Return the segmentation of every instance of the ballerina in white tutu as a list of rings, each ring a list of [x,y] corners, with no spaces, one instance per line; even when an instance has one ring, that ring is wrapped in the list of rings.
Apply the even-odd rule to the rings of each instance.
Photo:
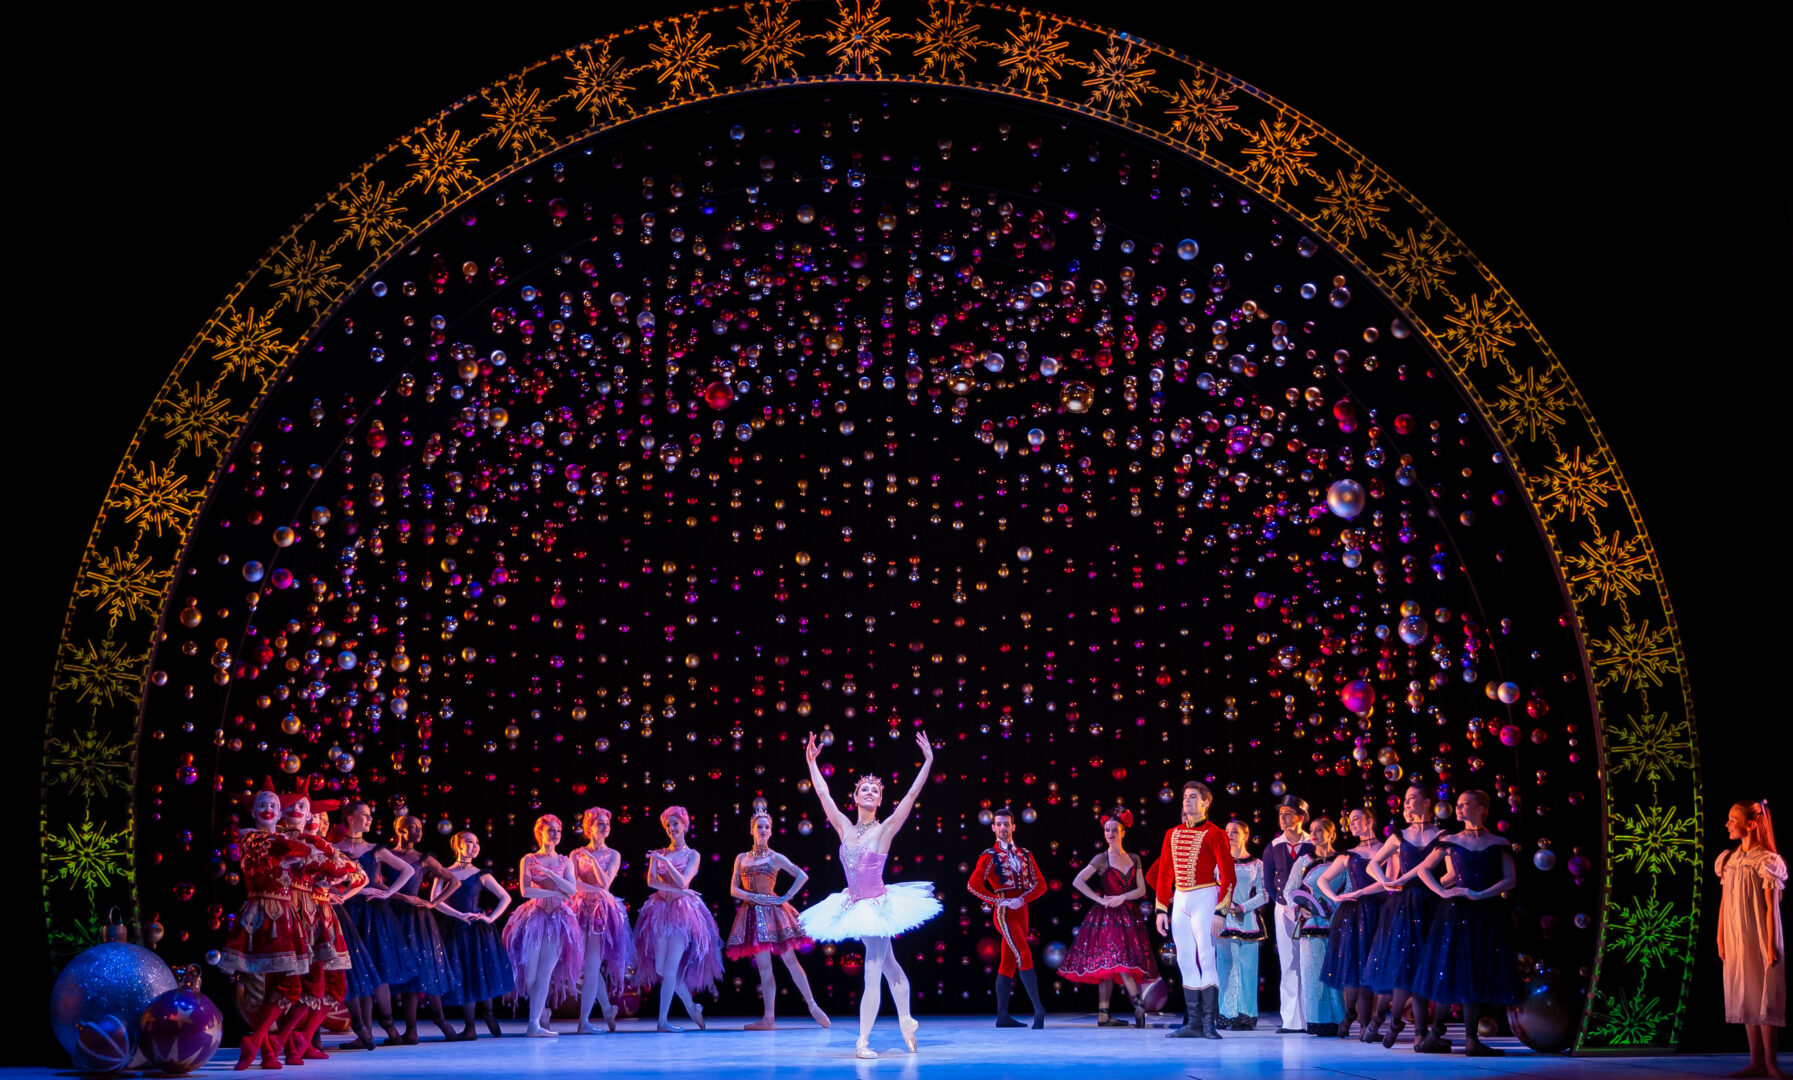
[[[840,858],[848,888],[828,896],[802,913],[800,920],[804,931],[816,942],[861,940],[865,947],[865,986],[860,1005],[860,1032],[856,1047],[857,1058],[875,1058],[879,1055],[867,1045],[882,1001],[882,982],[888,984],[897,1009],[901,1034],[910,1053],[916,1052],[917,1021],[910,1014],[910,983],[892,951],[892,939],[940,914],[942,908],[929,882],[901,882],[886,886],[881,875],[894,838],[907,819],[932,767],[934,752],[924,731],[915,738],[925,759],[917,776],[891,815],[881,822],[876,817],[883,795],[883,782],[874,776],[863,777],[854,785],[853,800],[857,820],[849,820],[832,799],[818,763],[822,746],[812,731],[805,749],[810,779],[828,820],[841,839]]]

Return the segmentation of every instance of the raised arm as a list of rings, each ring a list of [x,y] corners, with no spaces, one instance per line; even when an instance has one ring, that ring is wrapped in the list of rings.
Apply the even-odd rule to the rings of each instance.
[[[910,787],[886,821],[885,827],[880,830],[879,844],[880,850],[888,852],[891,842],[908,817],[920,792],[928,779],[934,759],[934,751],[924,730],[916,734],[916,741],[924,756],[923,763]]]
[[[852,823],[836,804],[830,793],[826,780],[822,774],[818,759],[822,748],[819,740],[814,732],[810,732],[804,749],[812,788],[820,801],[827,821],[835,830],[844,843],[847,839]]]

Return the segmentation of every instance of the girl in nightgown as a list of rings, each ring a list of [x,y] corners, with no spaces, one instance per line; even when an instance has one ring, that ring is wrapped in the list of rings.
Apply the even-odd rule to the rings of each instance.
[[[1783,937],[1779,905],[1788,876],[1787,864],[1777,852],[1767,800],[1739,802],[1731,807],[1725,824],[1729,838],[1740,845],[1719,855],[1715,868],[1723,883],[1717,941],[1722,962],[1726,1021],[1745,1025],[1750,1051],[1749,1065],[1732,1077],[1782,1077],[1777,1060],[1778,1029],[1785,1025],[1786,986]]]

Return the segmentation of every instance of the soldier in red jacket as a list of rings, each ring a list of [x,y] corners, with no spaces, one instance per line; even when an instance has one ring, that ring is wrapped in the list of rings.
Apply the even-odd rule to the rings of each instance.
[[[992,823],[996,844],[982,853],[969,881],[969,890],[993,910],[993,923],[1003,940],[996,990],[998,1027],[1024,1027],[1010,1016],[1009,1001],[1017,975],[1034,1006],[1033,1029],[1043,1028],[1045,1014],[1028,937],[1028,904],[1046,893],[1046,884],[1031,853],[1013,842],[1013,813],[1005,808],[995,811]]]
[[[1185,783],[1182,795],[1182,822],[1165,834],[1160,857],[1153,869],[1157,932],[1173,937],[1185,995],[1185,1024],[1169,1033],[1169,1037],[1218,1039],[1218,970],[1212,930],[1213,916],[1230,904],[1235,882],[1233,863],[1224,831],[1206,818],[1213,799],[1210,789],[1198,780]]]

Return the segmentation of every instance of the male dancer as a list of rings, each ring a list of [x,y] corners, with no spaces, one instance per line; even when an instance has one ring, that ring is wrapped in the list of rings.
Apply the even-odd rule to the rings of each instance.
[[[1032,1029],[1043,1029],[1045,1014],[1028,937],[1028,904],[1046,893],[1046,884],[1031,853],[1013,842],[1014,815],[1007,807],[996,811],[991,822],[996,844],[982,853],[969,881],[969,891],[993,909],[993,922],[1004,942],[995,986],[997,1003],[996,1027],[1008,1028],[1025,1026],[1010,1016],[1010,997],[1017,974],[1034,1007]]]
[[[1303,855],[1313,855],[1314,849],[1306,831],[1309,809],[1304,800],[1289,794],[1278,803],[1277,818],[1280,834],[1273,840],[1263,856],[1268,889],[1274,901],[1274,922],[1279,971],[1280,1025],[1276,1033],[1306,1033],[1306,1020],[1303,1008],[1298,950],[1299,909],[1284,902],[1285,890],[1294,862]]]
[[[1235,872],[1225,832],[1207,819],[1213,798],[1209,787],[1198,781],[1187,781],[1182,790],[1182,822],[1165,834],[1160,856],[1153,868],[1157,931],[1173,938],[1185,996],[1185,1022],[1166,1037],[1218,1039],[1219,986],[1213,929],[1214,914],[1227,908],[1235,886]]]

